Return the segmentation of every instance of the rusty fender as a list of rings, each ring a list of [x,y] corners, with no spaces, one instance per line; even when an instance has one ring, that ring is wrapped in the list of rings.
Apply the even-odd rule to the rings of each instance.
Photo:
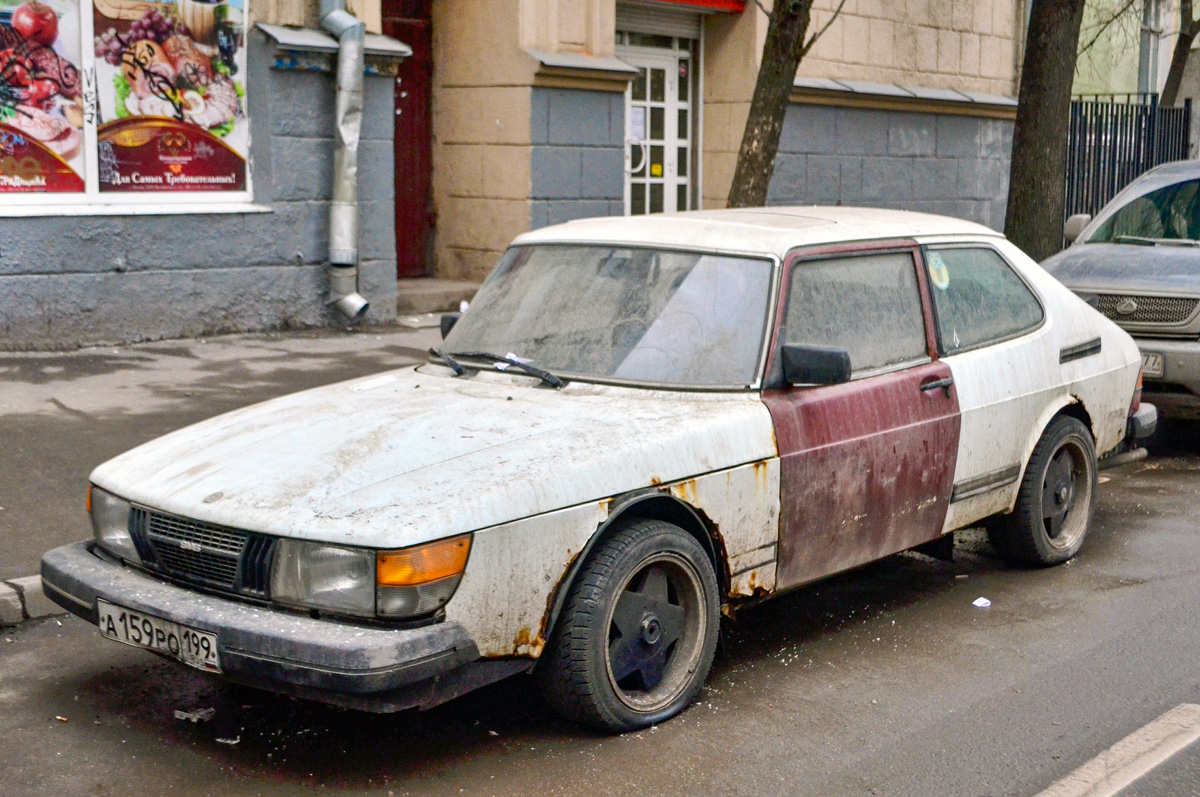
[[[468,566],[458,591],[447,607],[447,618],[464,626],[476,643],[482,657],[538,657],[542,653],[576,575],[587,555],[613,524],[640,514],[673,520],[707,530],[709,544],[721,566],[718,578],[730,598],[763,595],[774,591],[779,509],[779,462],[773,458],[681,481],[648,487],[636,491],[490,528],[476,533]]]

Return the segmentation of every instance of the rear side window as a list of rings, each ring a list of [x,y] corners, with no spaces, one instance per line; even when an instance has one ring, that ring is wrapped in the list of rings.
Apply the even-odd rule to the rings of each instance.
[[[792,266],[783,340],[789,344],[830,346],[848,350],[853,374],[858,374],[927,357],[925,330],[913,257],[908,253],[889,253],[799,262]]]
[[[976,247],[972,248],[941,248],[925,252],[941,350],[945,355],[1012,337],[1037,327],[1043,321],[1043,309],[1031,290],[1000,255],[990,248]]]

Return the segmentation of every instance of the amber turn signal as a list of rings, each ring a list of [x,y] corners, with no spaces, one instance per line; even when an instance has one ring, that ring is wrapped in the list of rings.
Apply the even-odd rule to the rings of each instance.
[[[471,546],[472,535],[468,534],[397,551],[382,551],[377,554],[376,581],[379,586],[414,586],[461,574],[464,569]]]
[[[89,483],[86,495],[86,509],[89,516],[92,512],[92,485]]]

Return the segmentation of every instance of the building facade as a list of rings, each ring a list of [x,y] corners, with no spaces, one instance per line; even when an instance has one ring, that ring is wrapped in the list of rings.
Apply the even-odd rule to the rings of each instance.
[[[725,206],[768,22],[756,3],[733,0],[365,0],[351,6],[373,31],[387,34],[368,61],[359,176],[360,291],[372,302],[367,319],[386,320],[394,315],[394,296],[422,277],[478,282],[485,276],[515,234],[579,217],[664,212]],[[332,53],[302,36],[316,29],[315,11],[302,0],[260,0],[240,22],[244,27],[245,182],[225,196],[209,191],[192,202],[160,192],[114,202],[85,164],[85,204],[53,210],[0,195],[0,346],[20,348],[337,322],[326,302],[327,214],[334,131]],[[876,205],[946,213],[1002,227],[1017,73],[1025,19],[1020,0],[848,0],[801,64],[789,106],[768,202]],[[823,29],[839,0],[817,0],[811,30]],[[407,44],[405,59],[388,58],[387,41]],[[129,122],[107,119],[102,96],[98,129]],[[52,0],[103,4],[144,0]]]

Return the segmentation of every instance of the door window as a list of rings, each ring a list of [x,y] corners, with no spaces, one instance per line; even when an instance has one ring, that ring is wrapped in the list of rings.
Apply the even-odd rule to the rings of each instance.
[[[689,210],[693,207],[693,109],[691,84],[694,79],[694,41],[687,39],[618,32],[618,57],[639,71],[626,92],[626,145],[625,182],[626,212],[631,215]]]
[[[788,300],[784,322],[783,341],[789,344],[818,345],[846,349],[854,376],[928,358],[923,316],[913,257],[910,253],[900,252],[833,258],[796,263],[792,266]]]
[[[1014,337],[1038,326],[1044,318],[1043,309],[1032,291],[995,250],[985,247],[928,249],[925,253],[941,351],[947,354]]]

